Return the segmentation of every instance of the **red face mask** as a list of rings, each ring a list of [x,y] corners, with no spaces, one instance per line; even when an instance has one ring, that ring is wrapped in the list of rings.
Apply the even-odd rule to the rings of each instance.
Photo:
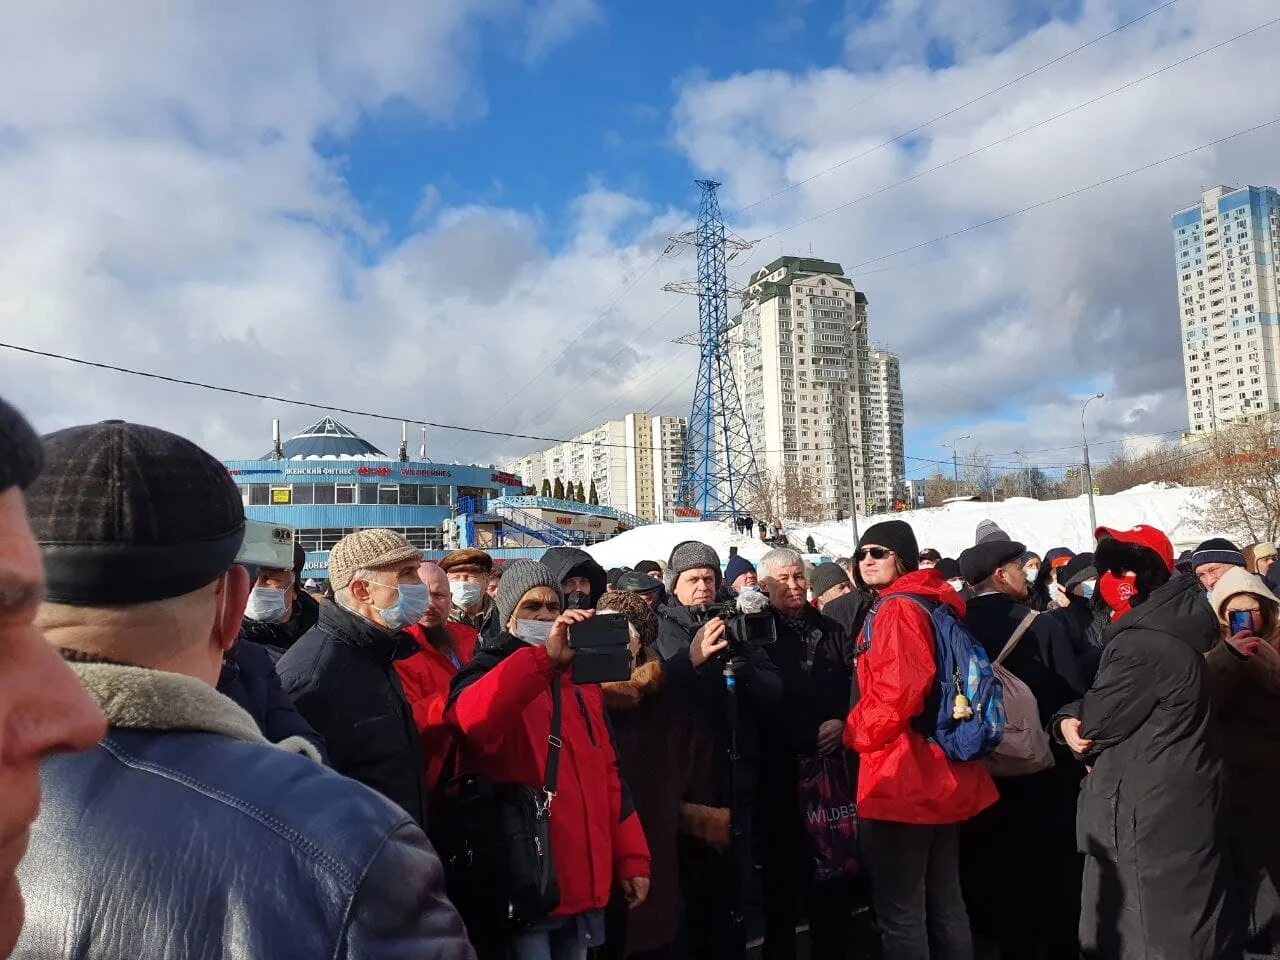
[[[1136,595],[1136,575],[1131,575],[1121,578],[1107,572],[1101,575],[1097,582],[1097,589],[1107,606],[1113,610],[1112,621],[1129,612],[1131,599]]]

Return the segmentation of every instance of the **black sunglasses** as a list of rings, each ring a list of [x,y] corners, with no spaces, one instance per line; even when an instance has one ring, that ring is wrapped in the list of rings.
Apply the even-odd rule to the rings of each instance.
[[[860,562],[865,560],[869,557],[876,560],[881,560],[895,555],[893,551],[889,549],[880,547],[866,547],[857,551],[856,555],[856,559]]]

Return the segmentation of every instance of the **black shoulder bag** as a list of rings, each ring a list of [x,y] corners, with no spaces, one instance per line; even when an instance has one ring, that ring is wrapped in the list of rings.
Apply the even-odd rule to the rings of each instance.
[[[537,788],[518,783],[496,783],[479,774],[462,774],[448,781],[434,797],[429,815],[429,833],[444,866],[449,896],[472,933],[490,934],[496,929],[525,926],[546,918],[559,904],[559,893],[552,862],[549,831],[550,806],[555,799],[561,746],[561,708],[560,676],[557,672],[551,683],[552,713],[543,787]],[[456,741],[444,769],[453,770],[457,747]]]

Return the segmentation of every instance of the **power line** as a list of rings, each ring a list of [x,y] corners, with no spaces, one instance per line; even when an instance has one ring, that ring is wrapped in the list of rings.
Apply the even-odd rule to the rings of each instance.
[[[0,349],[7,349],[20,353],[172,384],[213,391],[241,397],[393,422],[402,422],[439,429],[511,439],[533,440],[554,445],[566,444],[627,449],[653,449],[634,445],[541,436],[437,422],[406,416],[393,415],[267,394],[140,370],[4,342],[0,342]],[[760,451],[767,453],[817,453],[843,451],[847,446],[827,446],[794,451],[789,449]],[[674,449],[662,448],[663,452],[670,453]]]
[[[850,272],[868,264],[879,262],[998,223],[1011,219],[1029,212],[1122,180],[1134,175],[1194,154],[1280,123],[1280,116],[1264,122],[1118,174],[983,221],[894,251],[853,264]]]
[[[1229,45],[1243,38],[1280,22],[1280,17],[1277,17],[1150,72],[1004,136],[911,175],[898,180],[832,208],[793,223],[759,239],[756,243],[762,243],[799,227],[804,226],[922,178],[1036,130],[1162,74]]]
[[[1018,83],[1082,51],[1175,4],[1179,0],[1168,1],[1100,35],[1061,54],[1018,76],[907,130],[860,153],[844,159],[814,174],[736,210],[727,216],[733,217],[782,195],[836,170],[915,134],[931,125]]]

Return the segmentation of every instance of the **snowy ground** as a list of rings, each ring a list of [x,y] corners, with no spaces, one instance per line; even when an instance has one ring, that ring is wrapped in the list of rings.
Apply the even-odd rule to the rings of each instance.
[[[998,503],[966,502],[890,515],[857,518],[860,531],[883,519],[902,519],[913,525],[920,547],[935,547],[945,556],[954,556],[974,542],[975,527],[982,519],[993,519],[1014,538],[1039,553],[1059,545],[1078,551],[1092,546],[1086,497],[1066,500],[1040,501],[1018,498]],[[1094,498],[1098,524],[1126,528],[1142,524],[1157,526],[1168,535],[1179,552],[1223,531],[1205,529],[1198,515],[1207,493],[1202,489],[1149,484],[1118,494]],[[631,566],[643,559],[667,559],[673,547],[683,540],[701,540],[716,548],[724,562],[731,546],[737,545],[741,554],[755,562],[770,548],[758,540],[736,535],[726,521],[649,525],[586,548],[604,567]],[[803,550],[806,535],[812,534],[819,552],[841,557],[852,552],[852,525],[833,521],[811,526],[786,524],[786,530],[792,544]]]

